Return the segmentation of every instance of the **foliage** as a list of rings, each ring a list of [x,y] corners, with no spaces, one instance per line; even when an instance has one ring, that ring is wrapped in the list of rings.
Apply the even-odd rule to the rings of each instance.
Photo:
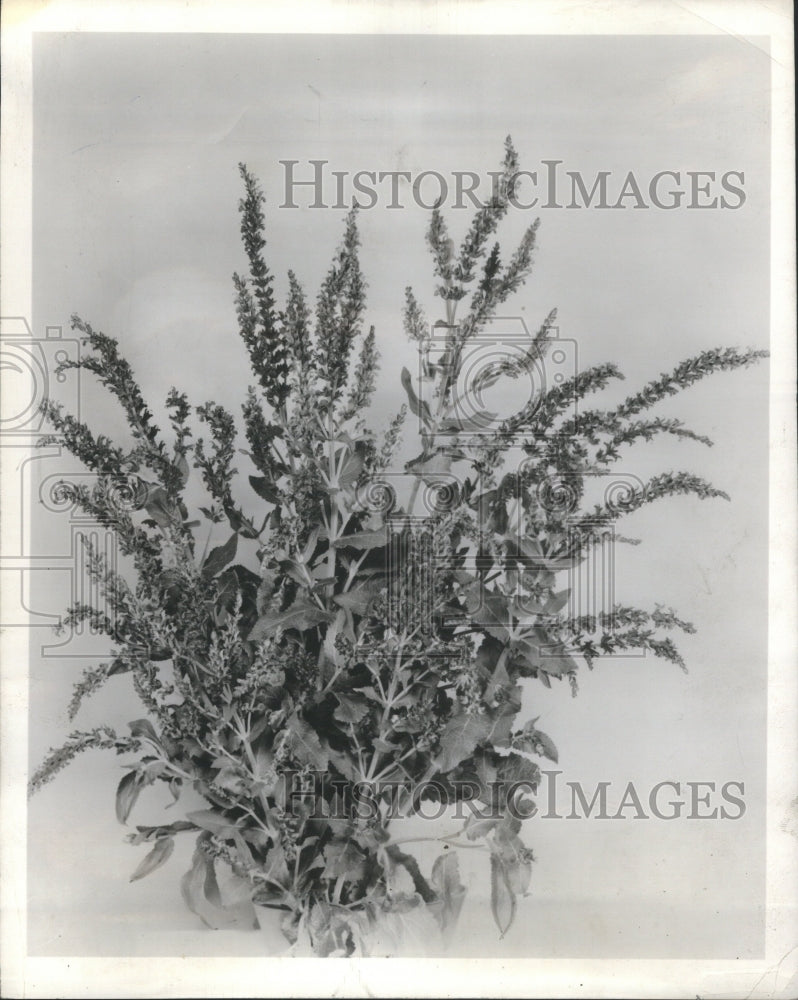
[[[674,495],[724,496],[692,473],[667,473],[627,491],[621,502],[588,503],[589,484],[618,460],[621,447],[664,433],[711,443],[671,419],[638,417],[659,401],[711,373],[751,364],[764,352],[704,351],[610,409],[574,409],[574,404],[622,377],[615,365],[601,364],[541,390],[518,412],[502,419],[483,410],[463,417],[461,378],[465,351],[532,271],[537,221],[506,260],[492,237],[509,207],[519,163],[508,138],[500,181],[456,250],[439,209],[433,210],[427,236],[446,317],[432,328],[411,289],[405,293],[404,328],[419,352],[419,378],[401,372],[408,401],[379,439],[363,418],[374,392],[378,355],[373,327],[364,331],[365,285],[360,266],[356,209],[348,214],[342,241],[311,310],[297,277],[290,271],[285,309],[278,310],[265,252],[263,197],[253,176],[242,166],[241,230],[249,274],[234,276],[236,313],[255,379],[242,404],[250,496],[241,501],[235,417],[212,400],[195,407],[175,388],[166,399],[172,439],[160,430],[114,340],[73,317],[88,353],[75,364],[92,372],[121,403],[132,433],[132,448],[121,448],[48,401],[43,406],[59,441],[97,475],[95,488],[73,488],[78,506],[115,530],[135,582],[111,570],[100,554],[89,551],[88,570],[103,596],[104,608],[74,605],[64,624],[87,620],[108,635],[114,651],[106,665],[89,669],[77,687],[68,714],[76,716],[82,699],[116,675],[127,675],[147,713],[121,738],[108,727],[76,733],[33,774],[34,790],[85,747],[113,748],[132,757],[116,794],[117,816],[127,824],[142,788],[162,781],[177,799],[186,786],[199,792],[208,806],[169,824],[137,828],[130,841],[150,848],[131,878],[140,879],[168,861],[176,836],[195,836],[194,863],[181,882],[186,905],[209,927],[253,924],[252,903],[225,904],[217,880],[218,865],[229,865],[255,903],[281,909],[286,936],[322,955],[368,953],[371,930],[425,912],[447,930],[457,918],[464,894],[453,845],[480,846],[488,854],[492,909],[499,931],[505,933],[530,882],[532,855],[519,836],[540,774],[535,758],[558,759],[552,738],[518,717],[523,683],[567,679],[575,694],[577,665],[626,648],[643,649],[684,666],[667,630],[693,628],[670,610],[620,607],[597,617],[573,616],[557,577],[584,558],[618,519],[647,503]],[[428,876],[392,835],[392,817],[412,814],[429,797],[469,798],[473,808],[460,835],[441,839],[443,851]],[[541,366],[556,340],[552,312],[520,357],[507,357],[480,371],[473,393]],[[408,407],[418,425],[421,450],[405,469],[410,494],[401,497],[386,478]],[[201,521],[191,519],[186,490],[193,469],[208,495]],[[229,532],[223,542],[204,552],[199,540],[217,525]],[[508,468],[509,449],[520,449],[524,463]]]

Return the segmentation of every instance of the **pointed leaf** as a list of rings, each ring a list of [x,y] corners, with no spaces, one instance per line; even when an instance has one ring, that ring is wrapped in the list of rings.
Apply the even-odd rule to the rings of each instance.
[[[238,537],[238,533],[233,533],[226,543],[212,549],[208,554],[202,566],[202,574],[206,577],[215,577],[234,558],[237,550]]]
[[[130,877],[129,881],[132,882],[141,879],[163,865],[171,855],[174,849],[175,843],[173,838],[169,837],[157,839],[153,848],[143,860]]]
[[[250,641],[256,642],[280,628],[292,628],[303,631],[325,622],[333,621],[333,615],[304,598],[299,597],[293,605],[284,611],[265,614],[258,619],[248,637]]]
[[[117,789],[115,806],[117,819],[121,824],[125,825],[142,787],[138,772],[131,771],[122,778]]]
[[[270,503],[275,504],[279,504],[281,499],[280,491],[274,482],[262,476],[254,476],[250,475],[248,478],[251,486],[258,496]]]

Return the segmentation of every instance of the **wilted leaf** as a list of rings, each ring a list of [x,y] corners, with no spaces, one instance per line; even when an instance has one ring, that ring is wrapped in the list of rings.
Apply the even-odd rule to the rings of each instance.
[[[214,577],[234,558],[237,550],[238,537],[238,533],[233,533],[226,543],[214,548],[210,551],[203,564],[202,569],[202,574],[206,577]]]
[[[129,881],[132,882],[141,879],[163,865],[173,852],[175,844],[173,838],[169,837],[157,839],[153,848],[143,860],[130,877]]]
[[[194,854],[192,867],[181,879],[181,892],[188,908],[199,917],[208,926],[214,929],[237,926],[253,927],[255,920],[255,912],[251,902],[244,901],[229,907],[221,906],[221,897],[213,868],[213,862],[206,855],[202,849],[198,847]]]
[[[452,852],[441,854],[434,862],[431,875],[432,882],[439,896],[442,906],[438,915],[441,928],[445,941],[450,938],[455,928],[463,903],[466,890],[460,879],[457,855]]]
[[[510,885],[505,866],[499,857],[494,854],[491,857],[491,910],[496,924],[502,937],[503,937],[512,924],[515,916],[516,908],[516,900],[515,895]]]

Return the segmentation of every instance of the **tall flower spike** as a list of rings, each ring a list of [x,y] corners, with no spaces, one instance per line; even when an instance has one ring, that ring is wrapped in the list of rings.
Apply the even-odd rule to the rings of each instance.
[[[238,166],[245,185],[245,196],[239,203],[241,218],[241,236],[249,263],[252,291],[244,279],[234,274],[237,308],[241,335],[248,349],[253,369],[261,384],[268,402],[277,409],[282,405],[288,393],[288,353],[274,303],[271,276],[262,254],[266,241],[263,235],[265,223],[262,208],[264,197],[254,177],[243,163]]]

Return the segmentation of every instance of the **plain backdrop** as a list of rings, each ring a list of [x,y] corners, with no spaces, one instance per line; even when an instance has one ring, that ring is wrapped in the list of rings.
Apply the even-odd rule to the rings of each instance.
[[[249,380],[245,351],[236,333],[230,274],[245,265],[238,238],[239,161],[246,161],[267,190],[268,255],[281,299],[291,267],[313,299],[342,232],[342,210],[282,209],[282,160],[328,159],[330,170],[488,171],[498,169],[505,135],[511,132],[525,168],[553,158],[590,179],[600,170],[647,179],[660,170],[744,171],[746,202],[739,210],[542,210],[535,273],[506,310],[534,327],[557,305],[561,337],[574,342],[579,366],[614,360],[633,389],[702,349],[723,345],[767,347],[769,322],[769,70],[767,53],[745,39],[726,37],[426,37],[74,34],[37,36],[34,49],[34,330],[67,326],[73,311],[118,340],[157,416],[173,383],[198,403],[211,398],[237,411]],[[765,786],[767,603],[767,366],[715,376],[658,408],[717,441],[713,449],[665,438],[626,452],[617,471],[644,478],[657,471],[687,469],[731,493],[732,502],[670,499],[634,514],[622,528],[645,543],[618,549],[615,577],[617,599],[650,608],[661,601],[698,625],[698,634],[679,639],[690,673],[648,656],[611,659],[582,674],[578,699],[564,685],[528,687],[524,710],[557,742],[563,780],[649,788],[660,781],[743,781],[746,812],[740,820],[531,820],[524,835],[538,857],[531,890],[510,933],[500,941],[487,909],[488,870],[478,851],[461,860],[470,890],[455,953],[518,957],[745,958],[760,955],[764,945]],[[265,947],[257,933],[209,932],[183,907],[177,881],[190,862],[191,843],[181,845],[165,867],[142,882],[127,883],[143,849],[128,846],[113,814],[113,794],[120,775],[115,757],[88,754],[32,800],[29,812],[29,953],[36,955],[255,955]],[[383,366],[370,424],[379,428],[404,400],[397,372],[415,358],[400,329],[403,288],[412,283],[432,319],[439,317],[424,234],[429,214],[406,198],[403,211],[381,205],[360,214],[363,267]],[[30,748],[32,765],[69,732],[65,706],[83,666],[102,661],[104,649],[85,637],[56,639],[45,624],[32,629]],[[35,553],[52,571],[33,574],[33,609],[43,623],[57,617],[75,594],[70,545],[76,518],[45,506],[35,490],[29,501]],[[76,720],[85,730],[107,720],[120,728],[144,714],[124,678],[114,678]],[[125,427],[116,407],[85,378],[80,387],[81,415],[96,429],[121,438]],[[163,814],[168,797],[156,789],[137,806],[134,823],[178,817],[183,803]],[[51,448],[37,462],[37,482],[46,483],[77,468]],[[499,238],[510,249],[535,213],[511,211]],[[448,209],[453,236],[462,237],[471,213]],[[409,425],[402,458],[415,454]]]

